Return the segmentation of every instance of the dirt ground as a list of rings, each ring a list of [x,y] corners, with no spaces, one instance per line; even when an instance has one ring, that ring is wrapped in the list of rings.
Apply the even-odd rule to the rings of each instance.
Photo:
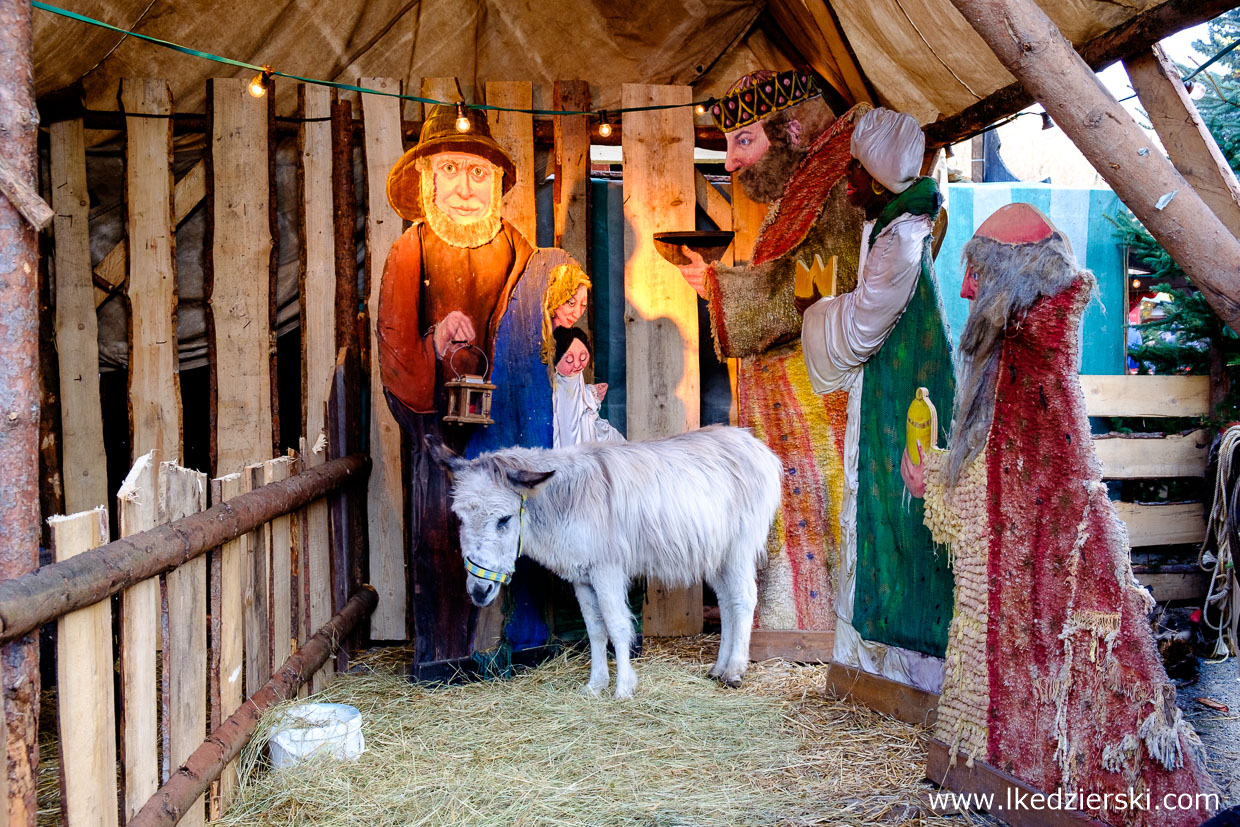
[[[1200,672],[1196,683],[1178,688],[1177,704],[1198,732],[1208,753],[1208,769],[1219,787],[1224,807],[1240,805],[1240,662],[1233,658],[1222,662],[1200,661]],[[1197,700],[1201,698],[1212,700],[1228,707],[1225,713]]]

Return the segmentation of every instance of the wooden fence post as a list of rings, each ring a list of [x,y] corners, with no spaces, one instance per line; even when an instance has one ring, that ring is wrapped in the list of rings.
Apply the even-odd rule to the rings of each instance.
[[[695,222],[695,192],[693,170],[694,125],[691,107],[624,113],[623,122],[625,249],[627,436],[634,440],[668,436],[696,428],[700,421],[700,388],[697,296],[676,269],[656,252],[652,236],[656,232],[694,229]],[[699,634],[702,626],[701,584],[681,591],[650,582],[643,631],[647,635]],[[622,102],[624,108],[691,103],[691,88],[684,86],[623,85]]]

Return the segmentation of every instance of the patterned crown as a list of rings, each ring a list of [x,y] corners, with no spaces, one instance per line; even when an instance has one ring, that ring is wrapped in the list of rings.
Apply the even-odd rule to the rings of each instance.
[[[758,70],[742,77],[731,86],[721,99],[712,106],[710,112],[715,122],[724,133],[731,132],[756,122],[774,113],[803,102],[821,94],[817,84],[809,72],[800,70],[777,72],[770,70]]]

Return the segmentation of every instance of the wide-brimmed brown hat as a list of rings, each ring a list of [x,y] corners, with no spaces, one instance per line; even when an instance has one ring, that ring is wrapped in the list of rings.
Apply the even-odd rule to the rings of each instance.
[[[416,220],[422,217],[420,190],[420,177],[416,163],[417,159],[443,152],[457,152],[471,154],[486,158],[503,171],[502,190],[506,194],[515,183],[516,169],[512,159],[492,137],[484,110],[465,108],[471,127],[467,132],[460,132],[456,126],[458,111],[455,106],[438,104],[433,106],[422,128],[418,143],[407,151],[390,170],[387,181],[387,194],[390,206],[406,220]]]

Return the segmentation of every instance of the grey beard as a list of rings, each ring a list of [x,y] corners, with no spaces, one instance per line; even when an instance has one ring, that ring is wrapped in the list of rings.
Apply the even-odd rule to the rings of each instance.
[[[739,171],[736,175],[736,179],[749,198],[759,203],[770,204],[781,197],[795,170],[805,155],[805,151],[789,145],[772,144],[765,154],[757,162]]]

